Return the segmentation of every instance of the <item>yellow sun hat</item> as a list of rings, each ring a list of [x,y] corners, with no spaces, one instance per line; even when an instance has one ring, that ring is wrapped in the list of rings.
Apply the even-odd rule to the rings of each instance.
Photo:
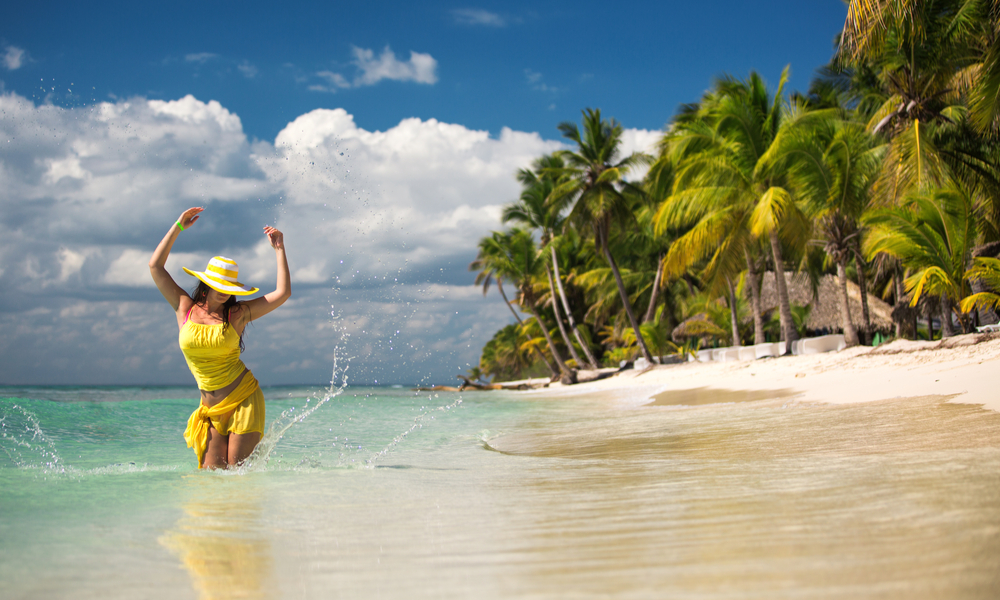
[[[223,294],[238,295],[248,295],[257,292],[259,288],[252,288],[238,282],[238,266],[234,260],[219,255],[210,260],[204,272],[193,271],[185,267],[184,271],[200,280],[211,288]]]

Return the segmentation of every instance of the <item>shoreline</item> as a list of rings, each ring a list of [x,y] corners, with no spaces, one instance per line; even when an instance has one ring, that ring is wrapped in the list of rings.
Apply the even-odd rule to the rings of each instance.
[[[934,342],[917,342],[901,340],[877,347],[858,346],[840,351],[814,355],[759,359],[745,362],[707,363],[691,362],[672,365],[658,365],[641,372],[628,370],[606,379],[566,386],[556,382],[547,388],[518,392],[522,395],[559,397],[605,395],[627,405],[690,405],[757,400],[772,398],[794,398],[802,401],[841,404],[930,396],[948,397],[949,402],[981,405],[987,409],[1000,412],[1000,378],[997,373],[1000,362],[1000,334],[967,334]]]

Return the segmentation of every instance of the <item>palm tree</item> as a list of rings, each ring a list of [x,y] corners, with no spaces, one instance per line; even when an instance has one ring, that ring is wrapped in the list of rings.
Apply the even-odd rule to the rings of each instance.
[[[712,185],[700,168],[703,155],[682,156],[694,146],[703,147],[706,142],[711,146],[726,144],[707,123],[688,120],[680,123],[662,140],[660,157],[650,170],[649,185],[653,189],[662,187],[663,171],[670,172],[672,164],[679,164],[680,168],[669,189],[657,195],[663,198],[654,217],[655,231],[662,236],[670,228],[686,230],[670,247],[663,261],[666,277],[675,278],[692,265],[708,259],[701,276],[717,292],[723,285],[732,297],[732,283],[745,268],[748,272],[754,307],[755,343],[764,343],[764,333],[755,256],[755,241],[750,232],[751,205],[746,198],[724,194],[705,193],[705,183]],[[732,327],[737,328],[736,303],[730,298]],[[734,335],[734,344],[739,345],[739,335]]]
[[[557,182],[555,178],[564,168],[564,163],[558,156],[546,155],[535,161],[532,169],[520,169],[517,176],[523,187],[518,201],[505,207],[502,214],[502,222],[506,223],[514,221],[539,230],[543,249],[549,249],[551,264],[555,272],[555,280],[547,262],[543,262],[549,284],[553,308],[562,337],[578,366],[584,364],[577,353],[565,330],[559,312],[559,302],[555,301],[558,296],[577,341],[587,357],[587,363],[592,368],[598,368],[595,358],[580,333],[565,293],[560,275],[555,232],[563,227],[563,219],[553,205],[547,201]]]
[[[874,212],[867,220],[872,229],[864,244],[865,253],[870,257],[880,253],[886,253],[900,260],[910,274],[905,281],[906,290],[912,294],[911,306],[915,306],[924,295],[939,296],[942,310],[942,337],[952,336],[951,315],[954,311],[964,329],[969,330],[968,318],[960,303],[971,292],[965,276],[975,235],[976,221],[968,193],[957,187],[931,190],[927,193],[909,196],[907,204],[901,207]]]
[[[542,269],[542,262],[539,258],[535,242],[529,231],[519,228],[514,228],[508,232],[482,239],[489,249],[486,254],[494,260],[495,270],[516,282],[519,292],[518,301],[522,308],[530,312],[538,323],[545,338],[551,353],[558,366],[563,381],[567,383],[575,383],[575,374],[566,364],[542,319],[538,309],[539,299],[535,289],[534,280]]]
[[[503,240],[503,234],[494,231],[491,237],[481,239],[478,245],[479,251],[476,259],[469,264],[468,271],[478,271],[475,281],[477,285],[482,284],[484,297],[488,291],[494,280],[497,288],[507,307],[519,324],[523,324],[522,319],[514,309],[502,286],[502,275],[498,271],[502,264],[503,253],[499,251]]]
[[[480,379],[482,375],[487,374],[494,376],[494,381],[518,379],[522,376],[523,372],[531,368],[532,362],[529,357],[531,349],[526,348],[521,340],[523,327],[519,325],[509,324],[494,334],[493,338],[484,345],[481,354],[479,366],[469,370],[470,377]]]
[[[963,300],[960,306],[961,311],[967,313],[977,310],[986,309],[996,311],[1000,310],[1000,259],[989,257],[975,257],[973,266],[964,276],[971,282],[981,282],[986,290],[972,294]]]
[[[482,238],[478,244],[479,250],[477,257],[469,266],[469,271],[479,271],[474,282],[483,285],[483,294],[486,295],[491,283],[495,280],[497,288],[501,295],[506,305],[522,328],[524,323],[520,316],[514,309],[511,302],[507,297],[502,286],[502,281],[504,277],[512,278],[513,272],[508,247],[511,241],[509,235],[499,232],[494,232],[488,237]],[[553,375],[557,373],[556,369],[540,350],[538,355]]]
[[[883,112],[884,118],[922,113],[934,117],[932,105],[936,100],[958,91],[967,92],[973,122],[982,133],[995,128],[1000,112],[1000,2],[995,0],[851,0],[841,39],[841,60],[855,63],[866,60],[886,65],[881,75],[897,97]]]
[[[847,264],[850,257],[860,258],[861,215],[869,205],[870,192],[882,161],[883,147],[857,123],[842,120],[833,113],[828,113],[828,118],[816,122],[813,127],[791,131],[777,142],[782,145],[781,153],[796,157],[789,170],[789,180],[797,195],[803,199],[806,210],[815,223],[817,232],[821,234],[824,251],[836,265],[839,288],[838,297],[846,345],[853,346],[858,344],[858,334],[851,320],[847,290]],[[863,286],[862,271],[859,267],[859,280]]]
[[[980,167],[983,161],[981,153],[961,139],[942,139],[941,129],[952,129],[965,118],[962,93],[974,88],[979,93],[987,88],[989,77],[981,78],[985,49],[997,35],[995,14],[990,11],[1000,6],[995,0],[851,0],[838,54],[841,64],[873,71],[886,99],[867,124],[872,131],[886,135],[890,143],[880,183],[874,190],[883,205],[892,206],[900,204],[906,195],[931,186],[940,187],[949,185],[949,167],[963,171],[969,166]],[[963,184],[971,189],[976,184],[967,180]]]
[[[753,239],[765,241],[769,244],[775,268],[782,336],[790,353],[790,342],[797,338],[788,297],[782,241],[795,247],[803,245],[809,227],[787,186],[786,173],[796,156],[782,153],[781,146],[774,141],[786,131],[808,126],[817,114],[801,110],[789,113],[782,109],[781,94],[787,78],[787,66],[772,98],[762,79],[753,71],[746,81],[723,77],[705,98],[697,112],[685,113],[675,139],[663,141],[685,154],[676,179],[673,195],[665,201],[659,214],[661,230],[670,224],[693,223],[692,229],[675,243],[667,260],[689,265],[711,255],[709,275],[732,278],[740,270],[739,263],[745,261],[751,278],[756,279]],[[754,298],[755,340],[760,344],[763,339],[758,298]],[[751,289],[756,290],[756,281],[751,281]]]
[[[577,143],[577,151],[561,151],[556,154],[568,165],[563,171],[567,179],[551,193],[550,202],[557,207],[573,204],[568,219],[579,226],[590,226],[597,246],[613,272],[622,302],[644,358],[652,364],[653,358],[643,338],[617,264],[610,250],[610,239],[613,225],[619,221],[633,218],[624,195],[629,186],[624,179],[634,167],[647,161],[644,155],[635,153],[618,160],[623,128],[616,120],[602,120],[600,110],[586,109],[583,113],[583,131],[573,122],[560,123],[559,128],[564,137]]]

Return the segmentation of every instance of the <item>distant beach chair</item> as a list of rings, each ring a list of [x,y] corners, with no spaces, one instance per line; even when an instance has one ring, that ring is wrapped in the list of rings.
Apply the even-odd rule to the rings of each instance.
[[[1000,331],[1000,324],[991,324],[977,327],[977,331],[981,333],[992,332],[996,332]]]
[[[760,358],[780,356],[779,348],[777,343],[764,343],[753,346],[755,353],[755,358]]]
[[[817,354],[834,351],[840,351],[846,347],[844,336],[839,334],[828,335],[812,338],[808,338],[798,341],[799,352],[796,354],[805,355]]]

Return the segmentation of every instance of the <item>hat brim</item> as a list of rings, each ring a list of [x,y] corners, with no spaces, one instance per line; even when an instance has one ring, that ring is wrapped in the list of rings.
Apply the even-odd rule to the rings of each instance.
[[[257,292],[260,288],[250,287],[236,282],[220,281],[203,272],[193,271],[187,268],[182,267],[185,272],[197,278],[212,289],[218,292],[231,295],[249,295]]]

